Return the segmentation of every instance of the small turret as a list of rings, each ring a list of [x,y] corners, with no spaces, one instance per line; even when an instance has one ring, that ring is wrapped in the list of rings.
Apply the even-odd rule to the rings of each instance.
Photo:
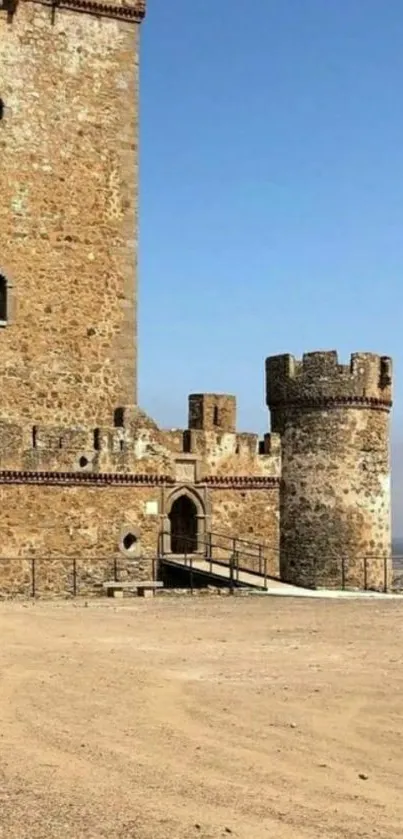
[[[389,416],[392,403],[392,363],[390,358],[369,353],[353,353],[349,365],[339,364],[337,352],[306,353],[300,361],[287,354],[268,358],[266,362],[266,385],[267,403],[271,413],[272,430],[281,434],[282,449],[281,524],[281,576],[289,582],[305,585],[385,589],[390,578],[391,562]]]
[[[209,431],[218,431],[234,433],[236,430],[236,400],[235,396],[224,394],[193,394],[189,396],[189,420],[188,425],[189,429]]]
[[[329,408],[340,406],[375,407],[388,411],[391,407],[392,363],[390,358],[368,353],[355,353],[351,355],[349,365],[339,364],[336,350],[327,352],[313,352],[304,354],[301,361],[290,355],[280,355],[268,358],[266,362],[266,402],[271,411],[273,430],[277,430],[277,424],[281,424],[284,409]]]

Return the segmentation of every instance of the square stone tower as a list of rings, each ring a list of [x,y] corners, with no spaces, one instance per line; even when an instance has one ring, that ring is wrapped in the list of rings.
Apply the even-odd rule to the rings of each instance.
[[[138,156],[138,51],[139,25],[145,13],[145,0],[98,2],[83,0],[0,0],[0,392],[0,420],[47,423],[68,426],[110,424],[117,407],[136,404],[136,303]]]

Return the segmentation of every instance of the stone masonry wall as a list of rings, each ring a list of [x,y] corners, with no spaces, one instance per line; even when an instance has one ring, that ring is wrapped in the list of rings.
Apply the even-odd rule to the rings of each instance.
[[[261,573],[265,571],[270,576],[279,577],[279,487],[277,483],[270,489],[226,489],[222,488],[212,490],[210,494],[211,512],[211,530],[217,534],[214,541],[217,546],[214,552],[215,556],[229,555],[232,549],[232,537],[237,537],[239,541],[234,545],[239,555],[239,566]],[[259,543],[262,550],[256,549]]]
[[[8,325],[0,328],[0,387],[2,395],[0,415],[9,421],[58,424],[66,426],[110,424],[116,406],[135,403],[136,353],[136,318],[138,94],[138,24],[20,0],[12,16],[7,2],[0,12],[0,96],[4,105],[0,128],[0,272],[8,282]]]
[[[153,572],[152,560],[161,544],[160,534],[169,527],[169,515],[173,501],[185,493],[197,500],[202,540],[208,531],[216,529],[225,537],[220,542],[221,556],[229,557],[233,537],[264,543],[261,559],[268,558],[267,573],[278,574],[278,500],[281,453],[278,436],[267,437],[260,455],[257,435],[220,431],[190,430],[162,431],[137,407],[120,412],[115,426],[69,428],[62,425],[20,425],[0,421],[0,527],[3,537],[0,553],[0,596],[32,593],[34,563],[35,595],[100,594],[103,582],[113,574],[117,561],[120,578],[140,579],[149,578]],[[244,545],[242,562],[253,570],[259,570],[259,552]],[[126,532],[135,536],[136,542],[127,552],[122,541]]]
[[[234,396],[225,394],[193,394],[189,396],[189,412],[188,423],[189,429],[202,429],[206,431],[219,431],[235,432],[236,428],[236,399]]]
[[[317,587],[371,588],[381,590],[391,583],[390,463],[389,450],[389,413],[391,402],[391,361],[372,354],[354,354],[349,365],[339,365],[336,353],[311,353],[298,362],[288,355],[267,360],[267,395],[275,430],[281,433],[282,452],[280,565],[282,578],[289,582]]]
[[[390,472],[389,454],[386,446],[388,418],[387,414],[375,411],[334,409],[330,411],[316,411],[290,415],[283,437],[284,441],[282,487],[280,507],[281,525],[281,571],[283,579],[301,583],[312,583],[316,586],[383,589],[385,581],[385,562],[390,583],[391,577]]]
[[[119,579],[138,580],[151,579],[153,571],[152,559],[156,557],[160,524],[159,515],[154,512],[160,505],[160,488],[156,486],[144,487],[118,486],[50,486],[25,484],[1,486],[0,525],[2,540],[0,551],[0,596],[21,594],[27,596],[32,595],[32,561],[35,560],[35,592],[37,596],[73,594],[74,560],[75,566],[77,594],[102,594],[102,582],[114,578],[116,566]],[[131,533],[137,540],[127,551],[124,547],[124,537]],[[153,513],[147,512],[150,505]]]

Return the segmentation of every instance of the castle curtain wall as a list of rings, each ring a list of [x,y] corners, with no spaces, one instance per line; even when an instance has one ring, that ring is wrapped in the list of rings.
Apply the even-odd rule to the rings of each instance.
[[[266,557],[266,573],[271,576],[278,576],[279,572],[279,486],[277,481],[271,488],[254,489],[215,488],[210,490],[211,506],[211,529],[214,535],[213,541],[221,550],[227,557],[231,547],[231,538],[236,537],[242,541],[235,545],[241,566],[257,572],[265,566],[259,566],[261,557]],[[262,547],[261,555],[256,547],[259,543]]]
[[[156,557],[160,524],[158,513],[161,489],[157,486],[72,486],[12,484],[2,486],[0,492],[0,530],[2,537],[0,552],[0,592],[2,596],[13,595],[36,596],[76,594],[103,594],[102,582],[114,578],[116,569],[121,580],[149,580],[153,573],[153,561]],[[35,577],[33,593],[32,573]],[[124,547],[125,536],[128,549]]]

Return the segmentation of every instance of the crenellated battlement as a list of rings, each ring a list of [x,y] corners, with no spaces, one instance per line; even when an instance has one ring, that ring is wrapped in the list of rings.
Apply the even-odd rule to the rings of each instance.
[[[152,472],[174,478],[177,461],[184,457],[194,457],[200,464],[200,475],[208,476],[222,469],[229,474],[279,477],[281,465],[280,438],[268,435],[261,444],[257,434],[239,432],[235,430],[233,397],[204,395],[196,398],[196,404],[206,412],[200,417],[205,428],[161,430],[151,418],[136,406],[122,406],[113,412],[113,424],[95,427],[36,424],[19,425],[0,420],[0,469],[74,473],[111,474],[147,474]],[[221,425],[213,425],[210,421],[217,401],[221,409],[220,418]]]
[[[392,403],[392,361],[389,357],[368,353],[352,353],[349,365],[339,364],[337,351],[307,353],[299,360],[288,354],[269,357],[266,361],[266,399],[268,407],[272,410],[291,407],[300,408],[327,408],[344,406],[357,407],[370,407],[389,410]]]
[[[203,394],[191,394],[188,399],[188,421],[189,429],[211,431],[235,432],[236,426],[236,397],[229,394],[219,394],[203,393]]]
[[[110,0],[62,0],[58,1],[57,8],[61,10],[65,9],[72,11],[89,15],[95,15],[99,17],[113,18],[140,24],[144,18],[146,13],[146,0]],[[11,16],[15,14],[19,0],[4,0],[3,5],[0,4],[0,12],[3,7]],[[35,2],[43,6],[47,6],[53,9],[55,5],[52,0],[35,0]]]

